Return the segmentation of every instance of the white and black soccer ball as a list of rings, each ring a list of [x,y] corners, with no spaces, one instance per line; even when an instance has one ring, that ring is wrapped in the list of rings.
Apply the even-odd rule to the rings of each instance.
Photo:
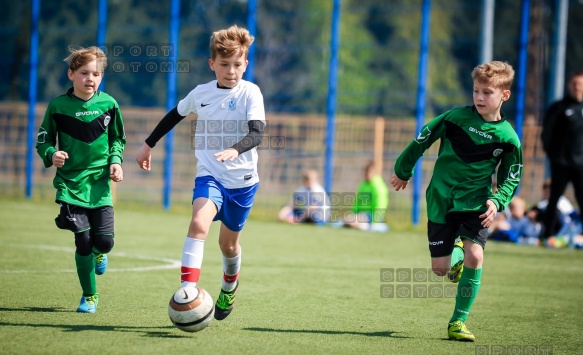
[[[183,287],[176,291],[171,298],[168,307],[169,318],[176,327],[186,332],[196,332],[202,330],[208,326],[213,318],[214,312],[214,301],[208,292],[202,288],[198,287]]]

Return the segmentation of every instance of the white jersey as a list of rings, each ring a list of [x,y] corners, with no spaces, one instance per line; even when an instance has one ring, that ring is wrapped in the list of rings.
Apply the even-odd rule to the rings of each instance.
[[[218,88],[216,79],[208,83],[196,86],[187,96],[178,103],[177,108],[178,113],[183,116],[195,113],[198,117],[194,131],[192,143],[197,161],[197,176],[212,176],[216,179],[226,188],[241,188],[251,186],[259,182],[257,167],[258,158],[257,149],[253,148],[241,154],[233,161],[218,162],[214,154],[229,148],[242,139],[248,132],[248,121],[255,120],[262,121],[265,125],[265,114],[262,94],[258,86],[250,82],[242,80],[232,89]]]

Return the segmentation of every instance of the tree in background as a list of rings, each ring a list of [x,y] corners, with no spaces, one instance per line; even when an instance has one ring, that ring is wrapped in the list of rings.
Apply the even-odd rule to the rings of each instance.
[[[380,116],[392,118],[410,117],[414,115],[417,90],[421,0],[343,0],[342,5],[338,105],[337,114]],[[329,73],[331,2],[316,0],[288,1],[262,0],[258,2],[257,19],[255,80],[264,90],[266,109],[273,112],[324,113]],[[130,46],[162,45],[168,42],[170,0],[154,2],[139,0],[109,0],[107,42],[109,49],[118,46],[124,50],[120,53],[108,53],[110,65],[105,78],[107,90],[123,105],[164,107],[166,102],[166,71],[145,69],[149,62],[151,69],[170,60],[161,53],[155,56],[130,54]],[[430,49],[427,100],[427,117],[470,100],[471,82],[466,74],[478,63],[479,41],[480,1],[432,0]],[[64,71],[54,69],[63,66],[63,54],[69,45],[80,46],[95,45],[96,37],[98,0],[91,0],[82,4],[71,0],[42,1],[40,30],[38,99],[45,102],[66,90],[69,84]],[[212,74],[206,63],[210,35],[214,30],[233,24],[247,26],[247,2],[242,0],[182,0],[180,15],[180,45],[177,60],[188,63],[188,71],[178,73],[178,96],[186,95],[193,83],[209,81]],[[0,82],[0,100],[26,101],[28,93],[28,75],[31,2],[7,2],[0,15],[0,34],[3,45],[0,55],[3,70]],[[532,30],[528,72],[527,98],[539,100],[528,105],[529,111],[540,110],[548,89],[550,45],[554,6],[554,0],[532,0],[531,17]],[[520,1],[496,0],[494,35],[494,58],[517,65]],[[583,39],[580,35],[583,21],[583,2],[570,0],[566,71],[577,68],[583,57]],[[513,118],[513,98],[505,111]],[[114,71],[114,63],[123,64],[123,70]]]

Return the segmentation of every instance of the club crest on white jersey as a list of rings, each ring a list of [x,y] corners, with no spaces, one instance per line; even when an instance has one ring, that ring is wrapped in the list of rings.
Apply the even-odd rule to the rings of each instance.
[[[231,111],[235,111],[236,109],[236,100],[233,98],[231,98],[228,103],[228,110]]]

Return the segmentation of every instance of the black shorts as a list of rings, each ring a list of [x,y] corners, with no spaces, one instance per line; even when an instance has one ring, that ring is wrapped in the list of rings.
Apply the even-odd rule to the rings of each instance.
[[[58,228],[72,231],[74,233],[78,233],[91,230],[93,234],[114,236],[114,212],[112,206],[106,206],[95,208],[87,208],[69,204],[63,202],[59,202],[60,206],[60,214],[55,218],[55,222]]]
[[[485,246],[489,230],[481,225],[482,219],[478,217],[481,213],[460,212],[458,213],[448,213],[445,224],[435,223],[428,220],[428,236],[430,253],[432,258],[448,256],[452,254],[456,238],[459,237],[471,240],[475,243],[481,245],[483,249]]]

